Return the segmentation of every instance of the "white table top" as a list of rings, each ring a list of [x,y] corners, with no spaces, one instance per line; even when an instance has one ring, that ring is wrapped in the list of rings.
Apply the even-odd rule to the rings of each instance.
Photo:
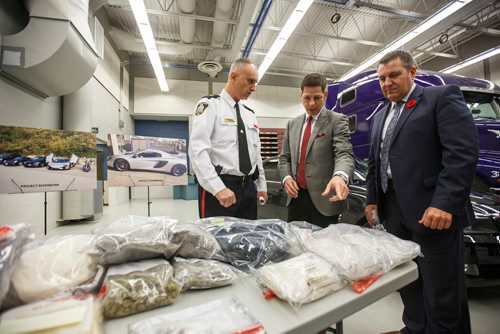
[[[300,334],[318,332],[343,319],[417,279],[418,275],[417,265],[412,261],[403,264],[382,276],[365,291],[359,294],[346,287],[317,301],[304,305],[296,312],[287,302],[276,299],[265,300],[254,276],[243,279],[230,286],[214,289],[190,291],[181,293],[173,304],[165,307],[118,319],[104,321],[104,329],[106,334],[127,333],[129,324],[152,317],[215,300],[230,295],[235,295],[257,320],[261,322],[268,334],[281,333],[295,333]]]

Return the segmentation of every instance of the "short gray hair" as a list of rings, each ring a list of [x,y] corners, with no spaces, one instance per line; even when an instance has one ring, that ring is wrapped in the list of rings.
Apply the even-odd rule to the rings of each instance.
[[[403,67],[409,70],[413,67],[417,67],[414,60],[410,53],[407,52],[402,50],[395,50],[386,54],[379,60],[378,65],[384,64],[384,65],[397,58],[401,60]]]
[[[236,59],[231,65],[229,73],[230,71],[230,73],[237,70],[241,66],[244,64],[247,65],[255,65],[252,60],[251,60],[248,58],[242,58],[244,57]]]

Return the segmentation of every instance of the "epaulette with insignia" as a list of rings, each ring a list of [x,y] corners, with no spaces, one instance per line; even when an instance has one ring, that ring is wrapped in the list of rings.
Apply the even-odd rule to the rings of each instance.
[[[213,98],[218,98],[221,96],[217,94],[213,95],[210,95],[202,97],[205,98],[210,99]]]
[[[255,113],[252,109],[247,106],[243,104],[242,103],[243,107],[244,107],[253,113]]]

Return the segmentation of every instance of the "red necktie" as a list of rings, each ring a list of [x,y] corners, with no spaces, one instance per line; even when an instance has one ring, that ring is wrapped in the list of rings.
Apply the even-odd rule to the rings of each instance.
[[[297,181],[300,187],[304,189],[308,188],[307,187],[307,184],[305,174],[305,161],[308,144],[311,134],[311,124],[312,118],[310,115],[307,120],[307,124],[303,135],[300,154],[300,158],[297,176]]]

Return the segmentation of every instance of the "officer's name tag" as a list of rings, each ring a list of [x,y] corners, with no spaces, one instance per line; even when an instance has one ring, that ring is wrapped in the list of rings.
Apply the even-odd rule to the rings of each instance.
[[[235,121],[235,119],[231,118],[224,118],[223,120],[223,124],[233,124],[237,123]]]

